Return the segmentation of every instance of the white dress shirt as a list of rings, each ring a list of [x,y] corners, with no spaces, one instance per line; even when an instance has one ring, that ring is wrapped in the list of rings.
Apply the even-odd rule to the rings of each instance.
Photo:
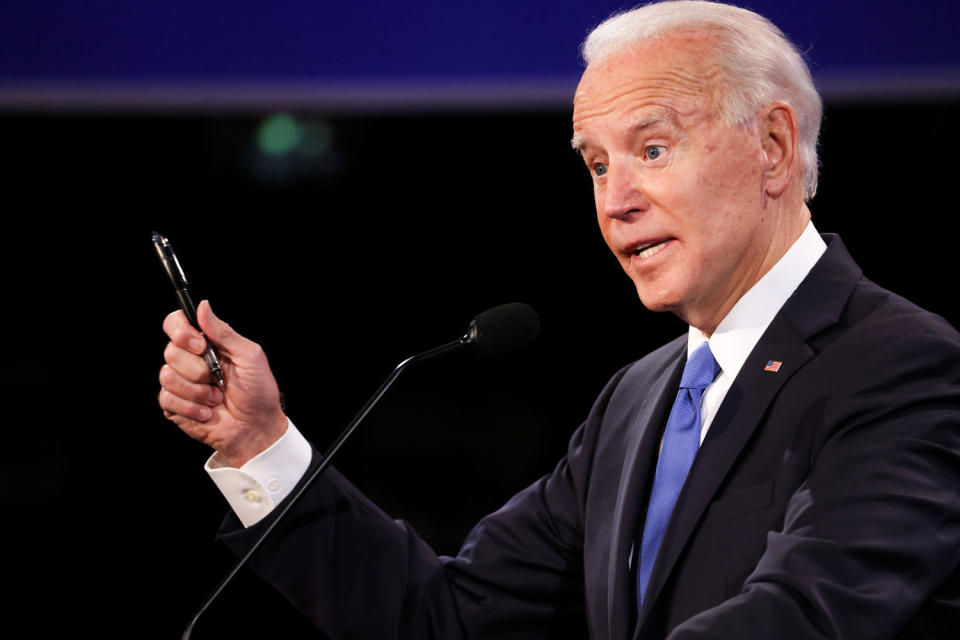
[[[702,395],[701,416],[701,444],[722,401],[746,359],[778,311],[799,285],[826,249],[826,245],[810,222],[801,235],[778,262],[749,290],[744,294],[720,323],[709,340],[710,348],[722,371]],[[310,444],[291,422],[283,436],[270,447],[238,469],[230,467],[219,454],[212,455],[205,465],[206,470],[245,527],[251,526],[271,512],[291,491],[307,470],[312,454]],[[688,356],[708,338],[691,326],[688,333]]]
[[[746,359],[783,305],[796,289],[826,250],[826,245],[810,222],[800,236],[777,263],[741,297],[719,324],[708,340],[701,331],[693,327],[688,329],[688,357],[705,341],[709,341],[710,349],[722,371],[704,393],[701,402],[701,444],[724,398]]]
[[[289,420],[285,433],[272,445],[239,468],[231,467],[219,453],[214,453],[206,462],[205,469],[224,496],[243,525],[248,528],[270,513],[292,490],[306,472],[312,457],[311,445]]]

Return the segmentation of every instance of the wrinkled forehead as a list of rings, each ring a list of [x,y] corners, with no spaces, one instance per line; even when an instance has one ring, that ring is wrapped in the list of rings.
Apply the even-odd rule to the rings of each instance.
[[[716,105],[722,74],[722,69],[711,49],[712,38],[702,32],[686,32],[673,34],[626,47],[589,65],[582,76],[574,98],[574,124],[613,112],[649,103],[668,108],[675,106],[679,111],[693,104]]]

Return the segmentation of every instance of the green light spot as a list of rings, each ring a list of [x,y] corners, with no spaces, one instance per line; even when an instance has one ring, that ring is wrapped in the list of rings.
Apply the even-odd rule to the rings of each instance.
[[[293,149],[300,143],[302,132],[299,123],[291,116],[287,114],[275,114],[265,119],[260,125],[257,136],[258,144],[261,151],[266,154],[273,155],[285,154]]]

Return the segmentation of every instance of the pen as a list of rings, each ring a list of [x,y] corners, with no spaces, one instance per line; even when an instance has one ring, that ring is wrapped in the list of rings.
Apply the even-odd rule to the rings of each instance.
[[[157,232],[153,232],[152,239],[155,248],[173,287],[182,309],[191,325],[200,331],[196,315],[196,308],[188,292],[186,278],[169,241],[165,236]],[[220,364],[208,339],[204,357],[209,369],[216,378],[219,385],[222,389],[225,385]]]

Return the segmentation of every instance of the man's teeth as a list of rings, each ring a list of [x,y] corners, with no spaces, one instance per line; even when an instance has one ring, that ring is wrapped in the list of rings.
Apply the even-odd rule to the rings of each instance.
[[[639,248],[633,251],[633,255],[638,257],[645,258],[651,257],[660,251],[665,247],[666,243],[665,241]]]

